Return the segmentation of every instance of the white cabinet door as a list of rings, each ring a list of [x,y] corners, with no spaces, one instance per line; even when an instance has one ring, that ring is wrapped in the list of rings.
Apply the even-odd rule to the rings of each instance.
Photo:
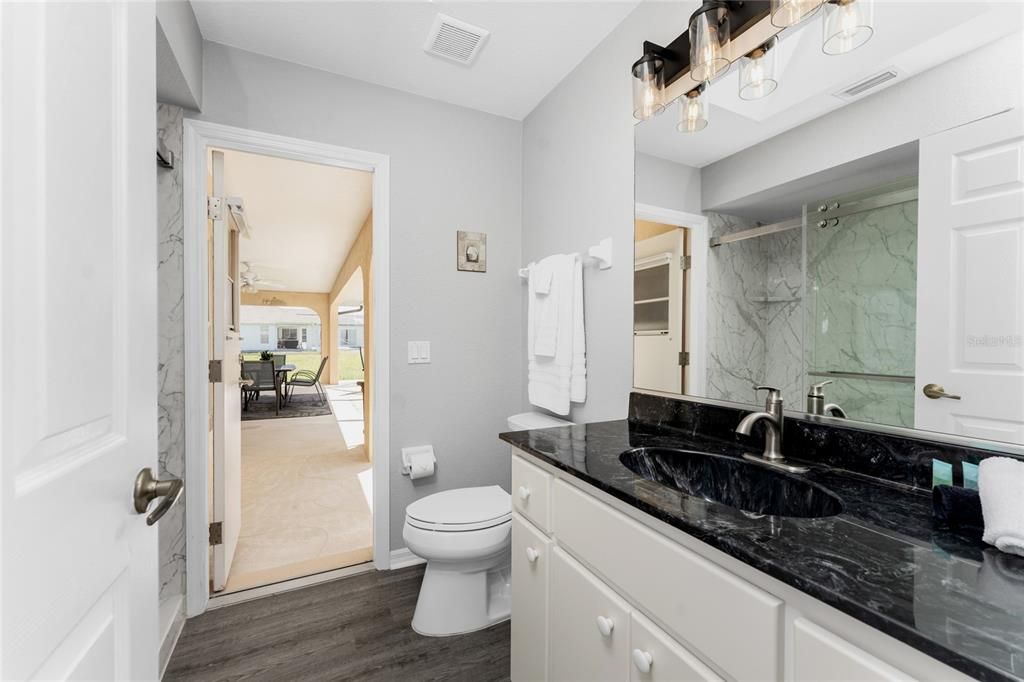
[[[551,550],[549,606],[549,679],[553,682],[579,681],[583,682],[624,681],[629,677],[629,610],[628,605],[592,575],[581,565],[560,549]]]
[[[803,618],[797,618],[793,625],[793,682],[907,682],[914,679],[832,633]]]
[[[1024,444],[1024,116],[1019,108],[922,139],[920,147],[920,163],[915,426],[919,428]],[[922,389],[928,384],[937,384],[959,399],[925,397]]]
[[[515,682],[538,682],[546,679],[548,634],[548,582],[551,541],[516,513],[512,523],[512,582],[511,643],[511,679]]]
[[[630,682],[721,682],[721,678],[692,654],[648,619],[634,611],[631,615],[630,655],[631,659]]]
[[[0,3],[0,61],[2,224],[0,236],[0,347],[5,361],[0,369],[0,524],[0,604],[0,680],[151,680],[157,677],[158,624],[157,529],[133,508],[133,486],[141,468],[157,469],[157,294],[155,24],[152,2]]]

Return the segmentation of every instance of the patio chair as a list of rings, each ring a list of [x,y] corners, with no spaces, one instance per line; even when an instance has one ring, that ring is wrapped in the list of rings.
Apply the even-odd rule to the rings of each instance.
[[[286,354],[276,354],[272,354],[272,360],[274,364],[274,368],[278,369],[286,363]]]
[[[318,369],[315,374],[309,370],[300,370],[293,372],[291,377],[287,382],[285,389],[286,393],[286,402],[290,400],[296,386],[307,387],[314,387],[322,405],[326,403],[326,392],[323,388],[320,382],[320,377],[330,357],[324,356]]]
[[[275,363],[271,361],[242,361],[242,374],[244,378],[252,379],[253,383],[247,387],[247,395],[246,408],[251,400],[258,400],[262,391],[273,391],[275,398],[275,408],[278,413],[281,393],[277,378],[278,374],[275,370]]]

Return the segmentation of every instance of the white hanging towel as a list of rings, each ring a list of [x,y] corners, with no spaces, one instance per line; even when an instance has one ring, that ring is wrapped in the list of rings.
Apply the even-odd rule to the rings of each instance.
[[[531,267],[528,309],[528,395],[531,403],[560,415],[569,415],[570,402],[584,402],[586,395],[585,336],[583,313],[582,264],[578,254],[550,256]],[[547,288],[546,295],[539,290]]]

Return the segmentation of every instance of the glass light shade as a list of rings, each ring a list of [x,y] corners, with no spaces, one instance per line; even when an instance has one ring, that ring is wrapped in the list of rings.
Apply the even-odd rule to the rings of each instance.
[[[824,0],[771,0],[771,23],[775,26],[781,28],[792,26],[815,14],[822,4]]]
[[[728,11],[724,4],[720,7],[716,6],[710,9],[701,9],[691,17],[689,28],[690,52],[690,74],[693,80],[701,82],[709,81],[728,70],[731,60],[730,21]]]
[[[700,131],[707,127],[709,120],[709,105],[706,87],[701,89],[694,90],[679,98],[679,116],[676,128],[680,132],[690,133]]]
[[[646,55],[633,65],[633,114],[636,119],[644,121],[664,111],[664,62],[661,58],[654,55]]]
[[[778,87],[778,82],[775,77],[776,69],[774,42],[773,44],[757,49],[740,59],[739,72],[739,95],[741,99],[748,100],[760,99],[772,93]]]
[[[873,0],[830,0],[825,4],[823,26],[823,38],[822,49],[827,55],[838,55],[848,53],[866,43],[873,34]]]

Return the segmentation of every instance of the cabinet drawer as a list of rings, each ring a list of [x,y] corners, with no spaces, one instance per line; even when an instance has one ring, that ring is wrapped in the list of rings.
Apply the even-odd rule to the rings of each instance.
[[[803,618],[797,618],[793,624],[793,682],[846,682],[862,680],[904,682],[914,679],[830,632]]]
[[[514,513],[512,523],[512,595],[511,628],[511,678],[513,682],[538,682],[546,680],[548,633],[547,613],[548,599],[548,581],[551,541],[519,515]]]
[[[721,682],[722,679],[693,655],[648,619],[634,611],[631,616],[631,636],[630,647],[631,665],[629,678],[631,682],[696,682],[700,681]]]
[[[545,532],[550,532],[549,507],[551,476],[539,468],[514,455],[512,459],[511,475],[513,507]]]
[[[781,601],[633,520],[604,503],[560,480],[552,486],[553,528],[558,542],[592,566],[612,584],[644,607],[668,628],[670,633],[706,657],[737,680],[777,680],[781,673],[781,636],[783,605]]]
[[[556,547],[551,550],[550,584],[554,586],[549,595],[549,679],[553,682],[579,681],[596,682],[627,680],[629,675],[629,608],[621,599],[577,562]]]

